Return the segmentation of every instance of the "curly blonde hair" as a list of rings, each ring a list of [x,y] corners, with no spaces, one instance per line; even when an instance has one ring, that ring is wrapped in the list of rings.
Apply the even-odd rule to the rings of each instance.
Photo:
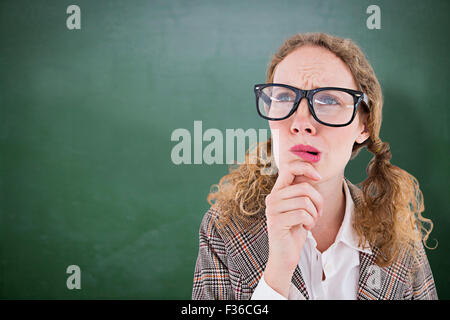
[[[392,156],[388,142],[382,142],[379,136],[382,119],[383,96],[380,85],[371,66],[360,48],[351,40],[329,35],[324,33],[305,33],[294,35],[285,41],[271,60],[267,72],[266,83],[273,82],[275,68],[287,55],[302,46],[311,45],[325,48],[332,52],[348,66],[360,90],[367,94],[369,102],[361,111],[368,114],[367,126],[371,136],[361,144],[355,142],[350,159],[354,159],[364,146],[374,155],[367,167],[367,178],[359,185],[363,195],[363,205],[356,207],[353,226],[360,239],[360,244],[368,241],[371,247],[376,247],[380,253],[377,257],[376,264],[382,267],[389,265],[396,260],[404,250],[416,257],[418,251],[416,245],[420,240],[428,248],[426,242],[433,227],[432,221],[422,216],[424,209],[423,196],[416,178],[404,170],[390,163]],[[218,228],[223,229],[232,220],[244,228],[251,228],[265,222],[265,198],[271,191],[278,176],[277,172],[271,175],[261,173],[275,163],[271,153],[271,138],[247,150],[245,163],[235,167],[231,166],[228,174],[221,178],[218,184],[213,185],[207,198],[208,203],[220,212],[217,222]],[[249,161],[256,157],[259,161]]]

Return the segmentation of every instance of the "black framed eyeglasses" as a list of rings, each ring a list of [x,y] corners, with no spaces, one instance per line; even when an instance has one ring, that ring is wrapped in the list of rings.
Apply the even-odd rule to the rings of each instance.
[[[356,115],[358,107],[362,101],[368,106],[368,99],[365,93],[351,89],[335,87],[324,87],[311,90],[303,90],[289,85],[273,83],[268,83],[264,84],[255,84],[254,89],[258,114],[265,119],[274,121],[283,120],[291,116],[297,109],[302,98],[306,97],[308,102],[309,109],[315,120],[324,125],[335,127],[340,127],[349,125],[354,119]]]

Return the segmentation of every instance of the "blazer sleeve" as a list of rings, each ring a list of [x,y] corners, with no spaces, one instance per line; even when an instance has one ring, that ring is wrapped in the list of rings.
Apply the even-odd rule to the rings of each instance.
[[[192,300],[231,299],[235,299],[234,296],[230,279],[230,273],[227,264],[226,250],[224,242],[217,231],[215,224],[216,213],[213,209],[209,209],[204,216],[201,223],[199,231],[199,249],[195,267],[193,283]]]
[[[422,242],[418,244],[419,250],[418,260],[415,264],[415,268],[413,268],[412,287],[412,293],[411,300],[437,300],[438,298],[434,280],[429,262],[426,255]]]

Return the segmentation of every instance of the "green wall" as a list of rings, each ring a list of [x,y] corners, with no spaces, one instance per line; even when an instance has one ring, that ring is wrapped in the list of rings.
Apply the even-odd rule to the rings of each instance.
[[[385,100],[381,138],[391,143],[392,162],[416,176],[421,184],[425,202],[425,216],[433,219],[435,226],[431,238],[439,241],[438,249],[428,252],[440,299],[450,297],[449,264],[449,200],[448,60],[449,42],[448,1],[221,1],[86,1],[10,1],[0,2],[0,298],[97,299],[101,298],[190,299],[195,261],[197,256],[199,223],[209,206],[206,199],[210,186],[227,173],[227,165],[174,165],[171,160],[171,150],[178,143],[171,141],[171,133],[178,128],[185,128],[193,134],[194,120],[202,120],[203,130],[216,127],[224,133],[226,128],[268,128],[267,123],[256,116],[252,84],[263,82],[270,57],[286,38],[297,32],[320,31],[353,39],[363,50],[372,64],[382,86]],[[362,182],[370,155],[365,149],[347,168],[346,175],[354,182]],[[368,30],[366,7],[375,3],[381,7],[381,30]],[[71,3],[81,7],[81,30],[68,30],[66,9]],[[73,263],[81,268],[81,290],[68,290],[66,268]]]

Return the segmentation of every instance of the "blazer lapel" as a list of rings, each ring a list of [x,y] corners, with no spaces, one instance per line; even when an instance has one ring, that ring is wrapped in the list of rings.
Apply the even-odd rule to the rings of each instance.
[[[357,298],[359,300],[379,300],[379,289],[381,281],[380,273],[380,269],[375,263],[375,255],[362,252],[359,253],[360,261],[360,267]]]
[[[380,271],[379,267],[375,264],[376,254],[378,250],[372,247],[371,246],[372,254],[366,253],[361,251],[359,252],[360,264],[357,299],[359,300],[364,299],[379,299],[379,294],[376,290],[378,285],[381,281],[380,275]],[[364,200],[362,192],[360,188],[353,184],[345,177],[351,195],[354,203],[354,214],[358,214],[358,210],[364,205]]]
[[[310,299],[308,294],[306,286],[302,276],[301,271],[298,265],[297,265],[292,278],[292,283],[295,287],[303,296],[306,300],[309,300]]]
[[[408,273],[411,263],[411,258],[403,256],[389,266],[385,267],[379,267],[375,262],[377,258],[381,253],[375,245],[371,247],[372,254],[359,251],[360,263],[360,267],[357,299],[361,300],[371,299],[369,300],[390,299],[403,299],[403,293],[406,289],[408,285]],[[350,181],[346,180],[351,194],[355,204],[355,215],[364,203],[362,192],[357,186],[353,185]]]

